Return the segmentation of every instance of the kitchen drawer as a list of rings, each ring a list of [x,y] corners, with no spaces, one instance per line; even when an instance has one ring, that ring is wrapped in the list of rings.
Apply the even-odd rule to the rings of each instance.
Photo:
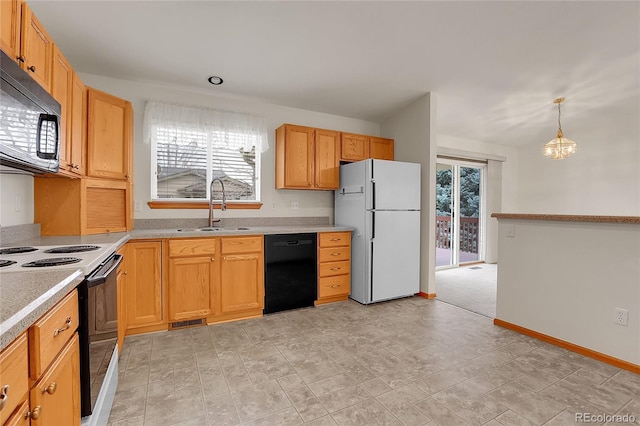
[[[338,247],[334,248],[330,247],[331,248],[319,248],[319,257],[318,261],[322,263],[323,262],[333,262],[338,261],[349,260],[351,252],[350,247]]]
[[[29,329],[30,363],[30,373],[33,380],[37,379],[46,369],[72,336],[77,328],[79,323],[79,312],[77,291],[73,290],[34,324]]]
[[[345,275],[341,275],[333,277],[319,278],[318,293],[318,298],[323,298],[344,295],[348,295],[350,292],[350,274]]]
[[[175,239],[169,240],[169,257],[203,255],[207,256],[215,254],[216,250],[216,239]]]
[[[29,401],[25,399],[25,400],[19,401],[19,407],[7,421],[3,426],[30,426],[30,417],[26,415],[29,411]]]
[[[326,247],[345,246],[350,245],[351,239],[351,232],[340,232],[338,233],[319,233],[319,246],[322,248]]]
[[[325,262],[319,264],[319,276],[322,277],[341,275],[350,273],[350,263],[349,259],[344,261],[334,262]]]
[[[28,367],[28,346],[26,333],[23,333],[0,353],[0,405],[0,424],[2,424],[10,417],[12,413],[27,397],[29,388],[28,377],[29,372]]]
[[[222,254],[251,253],[262,252],[262,237],[251,236],[253,237],[229,237],[221,239],[221,250]]]

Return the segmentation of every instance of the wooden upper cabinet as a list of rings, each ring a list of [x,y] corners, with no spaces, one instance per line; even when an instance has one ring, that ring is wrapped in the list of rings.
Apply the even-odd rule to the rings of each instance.
[[[132,137],[132,108],[130,102],[95,89],[88,88],[88,121],[86,173],[88,176],[115,179],[128,180],[130,176],[130,169]]]
[[[339,172],[340,150],[340,132],[321,129],[315,129],[315,187],[321,189],[337,189],[339,186]]]
[[[32,12],[27,3],[22,3],[21,45],[21,65],[42,87],[51,93],[51,84],[53,44],[52,40],[40,22]]]
[[[73,74],[71,108],[71,122],[69,142],[67,153],[67,161],[68,159],[67,169],[75,175],[83,175],[85,171],[85,161],[84,157],[86,142],[87,104],[87,92],[86,87],[75,72]]]
[[[312,189],[314,177],[314,129],[308,127],[288,125],[283,125],[276,130],[276,189],[287,188]]]
[[[0,48],[11,58],[16,62],[20,52],[21,17],[22,0],[2,0],[0,3]]]
[[[375,137],[369,137],[369,156],[370,158],[386,160],[394,160],[394,140],[390,139]]]
[[[338,188],[339,172],[339,147],[340,133],[335,131],[286,124],[276,129],[276,189],[317,189],[326,190]]]
[[[341,140],[341,155],[340,159],[346,161],[360,161],[369,158],[369,137],[364,135],[351,134],[347,133],[342,133]]]
[[[70,157],[71,153],[71,129],[73,73],[72,67],[57,46],[53,45],[53,51],[52,76],[51,93],[54,98],[60,103],[61,109],[60,131],[59,135],[60,139],[60,171],[63,175],[67,172],[71,161]]]

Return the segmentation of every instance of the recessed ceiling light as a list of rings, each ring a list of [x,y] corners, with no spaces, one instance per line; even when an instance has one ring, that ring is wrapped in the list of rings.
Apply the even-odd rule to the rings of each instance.
[[[208,78],[209,83],[210,83],[213,85],[220,85],[223,83],[223,79],[221,77],[217,76],[212,76]]]

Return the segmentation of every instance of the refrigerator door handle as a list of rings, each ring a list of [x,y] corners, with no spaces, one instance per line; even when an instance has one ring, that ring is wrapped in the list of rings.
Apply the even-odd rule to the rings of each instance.
[[[376,181],[373,179],[371,179],[371,189],[372,205],[371,209],[375,210],[376,206]]]
[[[372,212],[371,215],[371,233],[370,231],[371,240],[372,242],[375,238],[375,228],[376,230],[375,223],[375,212]]]

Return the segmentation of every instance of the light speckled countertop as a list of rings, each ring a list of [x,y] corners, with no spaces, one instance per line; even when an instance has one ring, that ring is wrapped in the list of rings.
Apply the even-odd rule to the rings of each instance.
[[[41,316],[81,282],[84,277],[83,270],[70,268],[41,271],[0,272],[0,351],[29,327]],[[14,242],[10,246],[46,246],[91,244],[111,246],[109,252],[114,251],[131,239],[162,239],[166,238],[231,236],[236,235],[256,235],[329,232],[354,231],[352,227],[327,225],[300,225],[286,226],[256,226],[220,228],[214,231],[200,231],[193,228],[183,232],[177,229],[150,229],[134,230],[128,233],[119,233],[78,236],[58,236],[36,237]]]
[[[345,226],[325,225],[294,225],[292,226],[257,226],[218,228],[214,231],[203,231],[189,228],[159,229],[152,229],[134,230],[129,233],[130,239],[153,239],[170,238],[193,237],[207,237],[245,235],[258,235],[281,234],[328,232],[354,231],[352,227]],[[177,229],[183,229],[181,232]]]
[[[569,215],[547,214],[526,214],[504,213],[494,213],[490,216],[499,219],[535,220],[540,221],[554,221],[577,222],[610,223],[636,224],[640,224],[640,217],[636,216],[609,216],[587,215]]]

